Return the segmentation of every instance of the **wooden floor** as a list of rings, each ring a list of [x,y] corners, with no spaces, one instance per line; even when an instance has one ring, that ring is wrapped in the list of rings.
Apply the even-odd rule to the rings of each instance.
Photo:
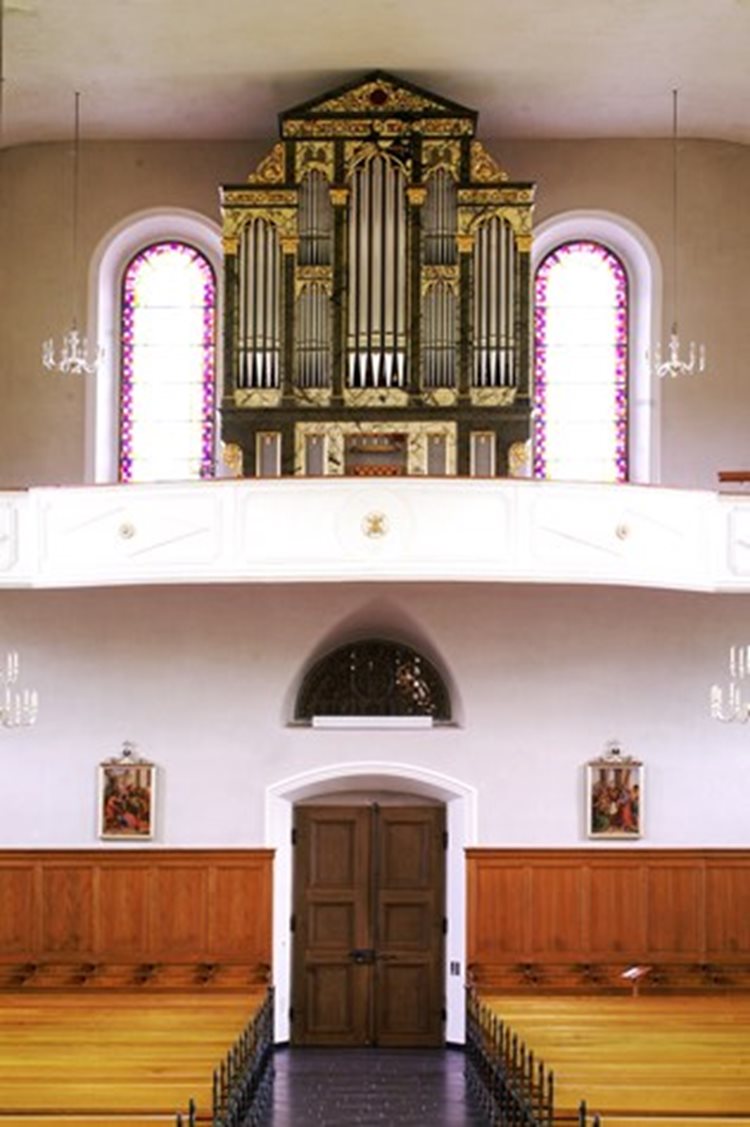
[[[262,1000],[262,994],[143,994],[80,991],[60,994],[0,994],[0,1127],[47,1127],[54,1122],[70,1127],[154,1127],[174,1123],[176,1111],[185,1111],[191,1095],[196,1101],[199,1113],[210,1112],[212,1073]]]
[[[650,1127],[750,1127],[750,995],[648,996],[491,996],[483,992],[482,998],[555,1073],[557,1111],[572,1111],[583,1097],[590,1111],[602,1114],[602,1127],[635,1127],[636,1123]]]

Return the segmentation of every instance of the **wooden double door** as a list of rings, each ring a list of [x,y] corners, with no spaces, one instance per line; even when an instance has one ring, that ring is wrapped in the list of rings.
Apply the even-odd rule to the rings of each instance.
[[[292,1025],[292,1041],[299,1045],[373,1046],[410,1047],[444,1044],[445,810],[437,806],[329,806],[298,806],[295,811]]]

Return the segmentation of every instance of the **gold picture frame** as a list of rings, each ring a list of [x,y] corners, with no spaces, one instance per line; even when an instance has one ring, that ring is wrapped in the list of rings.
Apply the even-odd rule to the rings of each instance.
[[[642,762],[630,756],[624,755],[618,743],[613,741],[608,746],[604,755],[587,763],[585,797],[587,832],[588,838],[637,840],[643,833],[644,769]]]
[[[134,744],[126,741],[120,756],[111,758],[98,766],[98,834],[102,840],[151,840],[154,835],[154,825],[156,790],[156,766],[138,756]]]

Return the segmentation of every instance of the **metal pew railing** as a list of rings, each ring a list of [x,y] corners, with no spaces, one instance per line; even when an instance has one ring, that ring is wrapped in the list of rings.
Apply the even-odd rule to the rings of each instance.
[[[259,1010],[255,1013],[213,1074],[213,1089],[211,1127],[257,1127],[265,1113],[272,1083],[273,1026],[274,992],[270,986]],[[196,1127],[198,1119],[195,1103],[191,1099],[186,1117],[178,1113],[175,1127]]]
[[[493,1127],[553,1127],[563,1119],[556,1119],[554,1108],[554,1073],[541,1061],[535,1061],[534,1054],[490,1008],[480,1000],[474,986],[468,986],[467,992],[466,1037],[467,1079],[483,1112]],[[578,1108],[577,1127],[600,1127],[599,1116],[590,1117],[583,1101]]]

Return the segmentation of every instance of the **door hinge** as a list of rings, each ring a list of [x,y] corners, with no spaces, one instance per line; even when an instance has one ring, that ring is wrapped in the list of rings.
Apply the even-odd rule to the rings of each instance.
[[[290,1023],[294,1023],[294,1016],[295,1012],[293,1006],[290,1006],[288,1012],[288,1018]]]
[[[292,914],[290,918],[290,925],[289,923],[290,932],[294,933],[296,930],[296,915]]]
[[[446,1022],[447,1020],[447,1011],[445,1006],[444,1005],[441,1009],[441,1018],[442,1022]]]
[[[443,832],[442,838],[444,851],[448,849],[449,839],[449,835],[447,830]]]
[[[297,843],[297,830],[294,826],[291,831],[291,843],[294,847]]]
[[[448,935],[448,919],[444,916],[442,920],[442,931],[443,935]]]

